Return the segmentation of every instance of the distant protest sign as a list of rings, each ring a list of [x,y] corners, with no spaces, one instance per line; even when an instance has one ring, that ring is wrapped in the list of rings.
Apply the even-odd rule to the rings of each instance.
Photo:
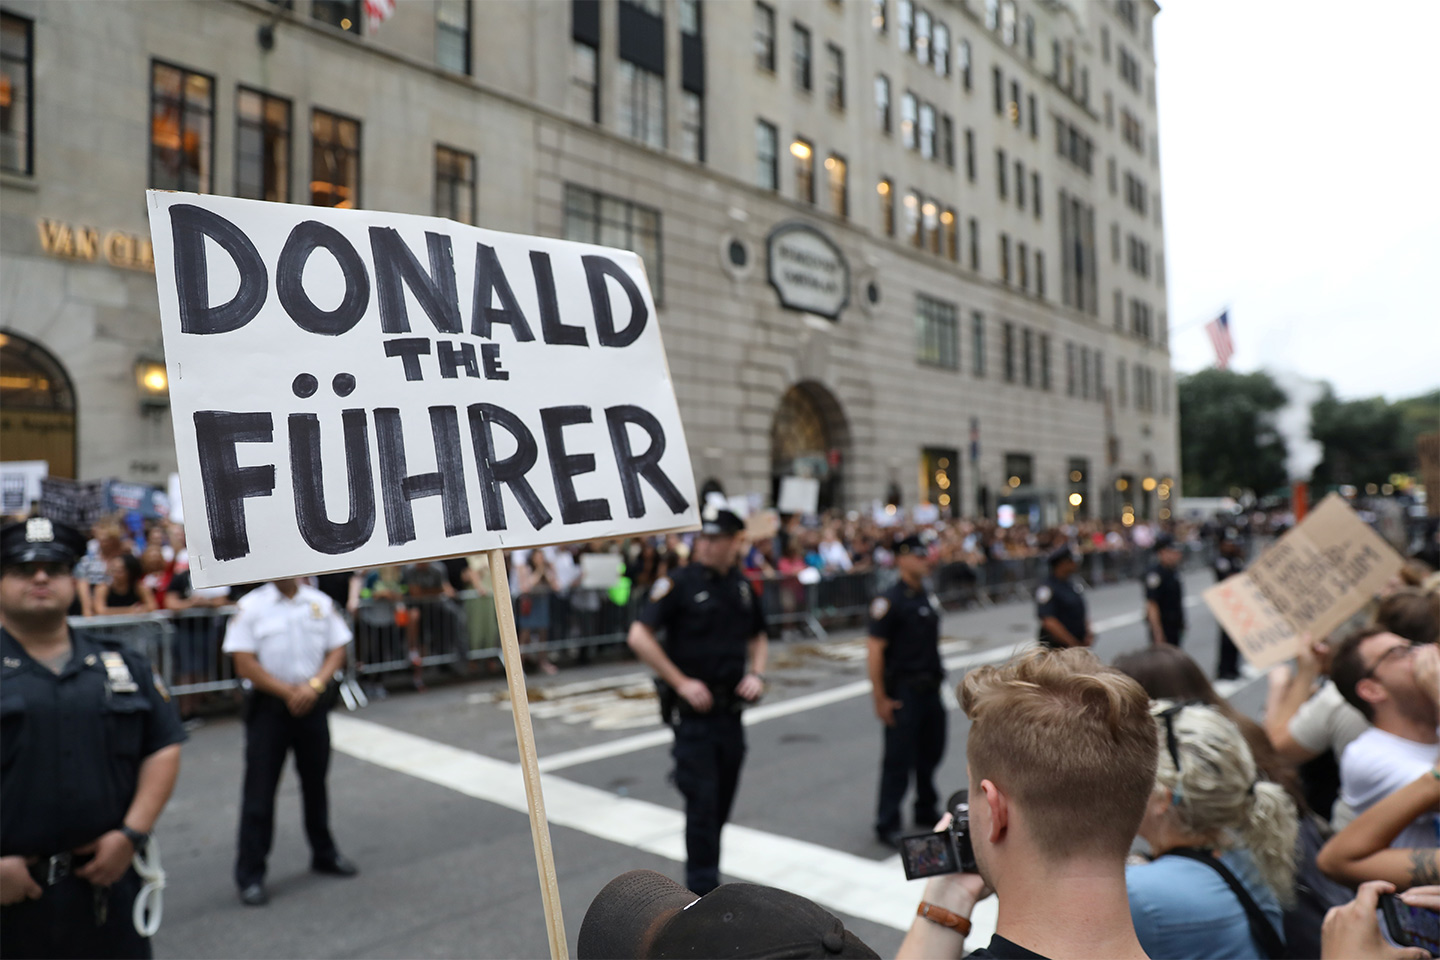
[[[632,252],[476,228],[441,219],[151,191],[148,200],[192,573],[196,586],[220,585],[521,547],[697,527],[693,474],[642,261]]]
[[[1250,662],[1260,669],[1294,657],[1300,633],[1307,633],[1316,641],[1322,640],[1357,611],[1403,566],[1403,559],[1356,515],[1339,495],[1331,494],[1299,524],[1264,552],[1244,573],[1228,578],[1205,592],[1203,597],[1213,614]]]

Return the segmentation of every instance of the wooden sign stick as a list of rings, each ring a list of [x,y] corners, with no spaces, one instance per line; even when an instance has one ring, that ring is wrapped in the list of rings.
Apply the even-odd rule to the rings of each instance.
[[[523,670],[503,549],[492,549],[487,552],[496,611],[530,818],[531,828],[552,960],[567,960],[568,947],[562,915],[558,884],[545,809]]]

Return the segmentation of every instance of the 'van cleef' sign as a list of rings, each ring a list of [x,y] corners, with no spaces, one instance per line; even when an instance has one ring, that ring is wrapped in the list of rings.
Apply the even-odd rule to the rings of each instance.
[[[816,314],[835,321],[848,303],[850,283],[849,267],[843,253],[833,241],[814,227],[798,222],[778,225],[770,234],[767,242],[768,254],[768,279],[779,295],[781,304],[787,308]]]

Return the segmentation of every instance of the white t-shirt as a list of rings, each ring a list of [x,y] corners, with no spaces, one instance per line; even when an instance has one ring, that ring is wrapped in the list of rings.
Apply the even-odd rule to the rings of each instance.
[[[1430,771],[1440,755],[1440,745],[1417,742],[1371,727],[1349,744],[1340,759],[1341,799],[1359,815],[1376,803]],[[1401,833],[1390,846],[1399,848],[1432,848],[1440,846],[1440,813],[1427,813],[1418,818]]]
[[[236,613],[229,622],[223,647],[225,653],[247,652],[255,654],[262,669],[283,683],[294,684],[306,682],[317,674],[328,652],[351,642],[352,632],[335,612],[333,602],[328,596],[313,587],[300,584],[293,598],[286,598],[273,583],[268,583],[240,599]]]
[[[1332,749],[1338,759],[1348,745],[1371,727],[1362,713],[1345,699],[1333,682],[1327,679],[1317,692],[1303,704],[1289,722],[1289,733],[1296,743],[1310,751],[1321,754],[1327,749]]]

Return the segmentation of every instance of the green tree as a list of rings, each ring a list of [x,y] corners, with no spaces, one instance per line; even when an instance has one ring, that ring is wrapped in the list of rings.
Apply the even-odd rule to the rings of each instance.
[[[1286,396],[1266,372],[1243,374],[1211,368],[1182,378],[1178,385],[1183,490],[1189,496],[1224,496],[1234,487],[1265,493],[1287,484],[1284,441],[1267,424],[1267,415],[1286,404]]]
[[[1318,485],[1352,484],[1360,487],[1369,483],[1384,484],[1393,473],[1412,472],[1416,469],[1416,436],[1440,428],[1440,390],[1390,404],[1381,396],[1341,402],[1327,386],[1325,395],[1313,406],[1311,435],[1324,445],[1324,458],[1315,473],[1314,482]]]

